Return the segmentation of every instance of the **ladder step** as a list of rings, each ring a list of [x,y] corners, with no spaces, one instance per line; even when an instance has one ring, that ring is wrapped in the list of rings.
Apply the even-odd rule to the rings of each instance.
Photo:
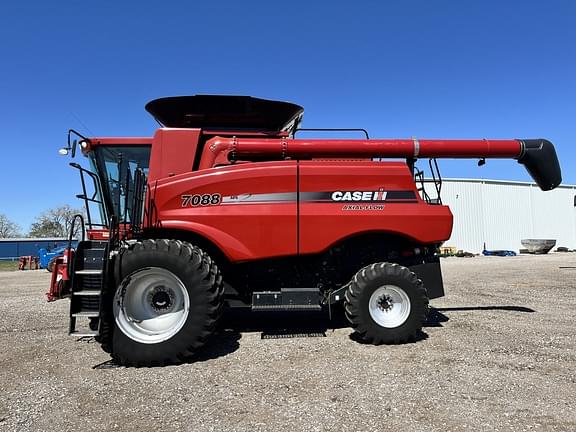
[[[93,251],[97,253],[103,254],[106,249],[107,248],[93,247],[95,248],[83,249],[82,248],[82,252],[86,252],[91,253],[89,252]]]
[[[98,296],[102,293],[101,292],[100,290],[80,290],[82,291],[78,291],[72,292],[72,295],[76,295],[93,296]]]
[[[102,270],[89,269],[87,270],[79,270],[75,271],[75,274],[80,275],[100,275],[102,274]]]
[[[96,331],[74,331],[69,333],[70,336],[81,337],[91,337],[98,336],[100,332]]]
[[[72,316],[75,317],[89,317],[87,318],[95,317],[99,317],[99,315],[100,315],[98,311],[84,311],[80,312],[72,313]]]

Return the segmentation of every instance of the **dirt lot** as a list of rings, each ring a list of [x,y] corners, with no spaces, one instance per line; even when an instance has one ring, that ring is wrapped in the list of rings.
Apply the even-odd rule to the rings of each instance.
[[[335,329],[326,329],[326,337],[261,338],[262,327],[250,330],[250,320],[244,317],[229,317],[221,334],[203,351],[195,363],[160,368],[142,369],[113,367],[97,344],[67,337],[67,301],[46,304],[44,296],[50,276],[46,271],[0,272],[0,431],[98,431],[109,430],[136,431],[241,431],[287,430],[294,431],[531,431],[535,430],[576,431],[576,338],[574,328],[576,304],[576,269],[560,269],[559,266],[576,266],[576,254],[554,254],[546,256],[451,258],[443,260],[447,297],[431,302],[436,309],[419,342],[401,346],[368,346],[350,339],[351,330],[336,322]],[[311,329],[309,318],[290,316],[290,322],[304,321],[301,331],[317,332],[325,329]],[[264,331],[271,334],[279,325],[269,320]]]

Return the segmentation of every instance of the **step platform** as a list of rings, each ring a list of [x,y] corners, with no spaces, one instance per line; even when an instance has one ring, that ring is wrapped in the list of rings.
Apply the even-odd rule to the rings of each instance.
[[[81,241],[77,247],[73,263],[69,329],[69,335],[80,337],[93,337],[99,335],[99,320],[105,258],[107,254],[107,242],[99,241]]]
[[[322,310],[320,302],[321,296],[318,288],[283,288],[279,291],[270,291],[254,292],[252,295],[252,311],[318,311]]]

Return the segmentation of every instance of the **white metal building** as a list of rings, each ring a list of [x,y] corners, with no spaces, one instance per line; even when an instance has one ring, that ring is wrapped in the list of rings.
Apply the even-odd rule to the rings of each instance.
[[[556,245],[576,249],[576,185],[562,185],[552,191],[542,192],[535,183],[491,180],[466,179],[443,179],[441,196],[443,204],[448,205],[454,215],[454,226],[451,238],[443,244],[476,253],[481,252],[485,243],[487,249],[503,249],[517,251],[522,247],[521,239],[556,239]],[[428,183],[425,188],[433,198],[435,195],[434,186]]]

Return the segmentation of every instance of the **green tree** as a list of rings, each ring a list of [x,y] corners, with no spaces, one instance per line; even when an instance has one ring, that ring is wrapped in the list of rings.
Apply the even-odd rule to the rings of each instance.
[[[4,214],[0,214],[0,238],[12,238],[21,236],[20,229],[19,225],[12,221]]]
[[[44,212],[36,218],[35,222],[31,226],[29,234],[30,237],[68,237],[73,218],[75,214],[84,214],[84,211],[80,209],[75,209],[67,205],[50,209]],[[73,237],[77,237],[80,233],[81,226],[77,223],[74,230]]]

